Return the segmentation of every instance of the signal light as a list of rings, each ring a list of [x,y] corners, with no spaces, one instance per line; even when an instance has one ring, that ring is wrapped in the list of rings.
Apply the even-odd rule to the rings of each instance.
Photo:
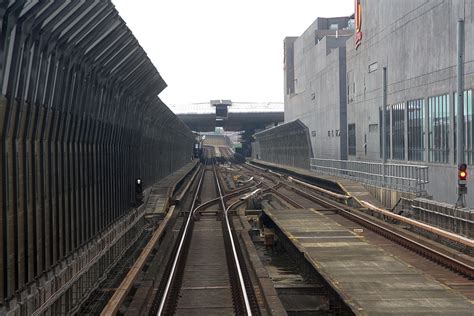
[[[458,179],[461,181],[466,181],[467,179],[467,165],[465,164],[460,164],[458,170]]]

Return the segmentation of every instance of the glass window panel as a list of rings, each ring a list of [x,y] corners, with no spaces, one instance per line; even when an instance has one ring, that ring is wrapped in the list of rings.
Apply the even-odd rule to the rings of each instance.
[[[356,141],[355,124],[349,124],[348,127],[348,154],[351,155],[356,155]]]
[[[465,144],[464,148],[465,158],[465,162],[470,165],[474,164],[474,142],[473,117],[473,90],[465,90],[464,93],[464,126]],[[455,116],[453,129],[454,137],[454,157],[455,163],[457,160],[457,132],[456,128],[457,118],[457,93],[454,93],[454,116]]]
[[[404,125],[405,117],[405,107],[403,103],[392,105],[392,131],[393,135],[392,139],[393,143],[393,159],[401,160],[405,159],[405,124]]]
[[[429,124],[428,129],[428,137],[429,141],[428,146],[428,159],[432,162],[447,163],[449,156],[449,104],[447,95],[443,95],[439,96],[431,97],[428,100],[429,113],[428,120]]]
[[[423,129],[424,123],[423,121],[424,117],[424,100],[422,99],[409,101],[408,102],[408,159],[414,161],[424,161],[424,139],[423,141],[424,133]]]

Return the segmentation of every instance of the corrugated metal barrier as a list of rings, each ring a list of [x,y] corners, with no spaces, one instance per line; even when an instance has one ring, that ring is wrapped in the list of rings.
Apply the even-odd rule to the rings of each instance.
[[[308,128],[300,120],[296,120],[263,131],[255,134],[256,144],[252,144],[252,157],[258,159],[278,164],[297,167],[305,169],[310,169],[310,159],[313,155]]]
[[[13,0],[0,3],[0,145],[0,177],[1,181],[0,202],[2,209],[0,216],[0,302],[7,305],[11,302],[24,300],[22,291],[57,270],[58,265],[76,256],[80,248],[128,214],[135,201],[134,190],[135,179],[140,177],[146,187],[188,162],[192,155],[193,134],[156,96],[167,86],[164,81],[119,15],[110,1],[100,0],[56,1],[39,1]],[[55,291],[72,276],[67,275],[51,291]],[[66,312],[70,306],[62,306],[61,311]],[[44,298],[36,302],[36,307],[44,302]],[[69,305],[72,299],[64,302]]]

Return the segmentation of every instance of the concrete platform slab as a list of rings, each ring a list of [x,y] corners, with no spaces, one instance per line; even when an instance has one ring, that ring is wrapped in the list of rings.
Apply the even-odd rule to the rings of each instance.
[[[460,294],[430,277],[381,248],[372,244],[365,238],[337,223],[323,213],[315,210],[302,209],[290,210],[264,210],[265,214],[270,218],[283,233],[341,296],[357,315],[387,315],[391,314],[404,315],[474,315],[474,304]]]

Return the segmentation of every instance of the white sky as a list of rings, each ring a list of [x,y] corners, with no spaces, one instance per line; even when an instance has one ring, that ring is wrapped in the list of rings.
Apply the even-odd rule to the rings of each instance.
[[[212,99],[230,99],[234,101],[262,102],[283,100],[283,39],[287,36],[300,36],[317,17],[326,17],[351,15],[354,11],[354,0],[197,0],[112,0],[117,9],[169,86],[159,95],[166,104],[173,104],[207,102]]]

